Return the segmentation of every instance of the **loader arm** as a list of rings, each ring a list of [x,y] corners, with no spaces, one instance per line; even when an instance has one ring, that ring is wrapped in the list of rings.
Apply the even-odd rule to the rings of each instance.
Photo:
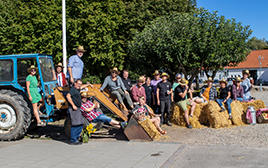
[[[115,106],[116,105],[112,103],[108,97],[99,90],[100,86],[101,85],[94,85],[94,87],[93,88],[89,86],[88,89],[87,93],[89,96],[93,96],[96,99],[107,108],[112,112],[117,115],[122,119],[125,121],[127,121],[128,118],[127,117],[128,113],[124,113]]]

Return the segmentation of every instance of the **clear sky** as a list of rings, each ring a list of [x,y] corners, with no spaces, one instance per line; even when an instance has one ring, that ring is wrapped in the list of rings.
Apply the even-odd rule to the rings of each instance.
[[[268,0],[197,0],[197,7],[203,7],[211,12],[216,11],[218,11],[218,15],[223,15],[227,19],[229,19],[234,18],[237,22],[241,22],[243,26],[248,25],[249,25],[253,32],[251,36],[251,37],[255,36],[259,39],[265,38],[266,41],[268,41]]]

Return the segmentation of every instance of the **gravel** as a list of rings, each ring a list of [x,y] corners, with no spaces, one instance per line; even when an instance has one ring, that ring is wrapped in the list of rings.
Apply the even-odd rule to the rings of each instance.
[[[205,145],[212,145],[241,146],[259,146],[259,147],[263,146],[268,147],[268,124],[247,125],[248,124],[243,126],[234,126],[226,128],[215,129],[215,128],[190,129],[177,126],[169,127],[165,125],[161,127],[168,132],[166,136],[162,137],[159,141],[164,142],[179,142],[184,144]],[[264,101],[267,108],[268,106],[268,91],[258,92],[254,91],[253,96]]]

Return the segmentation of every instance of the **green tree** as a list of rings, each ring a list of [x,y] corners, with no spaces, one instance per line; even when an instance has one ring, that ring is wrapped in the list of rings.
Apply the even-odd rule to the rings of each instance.
[[[266,38],[260,39],[259,39],[256,37],[252,37],[252,38],[248,40],[249,46],[250,49],[253,50],[257,50],[268,49],[268,42],[264,39]]]
[[[89,73],[95,75],[99,75],[104,77],[108,71],[110,67],[117,66],[121,70],[123,69],[123,65],[125,56],[125,52],[122,47],[124,40],[123,36],[119,34],[120,30],[120,26],[123,22],[123,15],[125,12],[125,6],[123,2],[119,0],[105,0],[101,1],[97,0],[76,0],[72,1],[68,1],[67,6],[69,6],[67,9],[68,13],[67,14],[68,18],[67,19],[68,49],[68,53],[76,53],[72,50],[79,45],[83,45],[87,51],[82,59],[85,61],[86,71],[85,75]]]
[[[146,0],[124,0],[126,7],[126,11],[124,15],[124,22],[121,29],[120,30],[121,35],[124,36],[125,42],[124,46],[124,50],[127,51],[127,46],[129,41],[132,41],[134,36],[136,32],[137,31],[141,32],[145,27],[146,25],[150,25],[151,22],[158,17],[162,16],[166,16],[169,15],[174,12],[177,13],[185,13],[189,12],[194,9],[195,9],[196,5],[196,0],[154,0],[150,1]],[[125,68],[130,69],[132,68],[132,63],[134,58],[130,58],[133,56],[129,55],[126,57],[126,61]],[[138,73],[140,72],[138,71],[134,71]]]
[[[236,23],[235,20],[227,20],[222,16],[219,17],[216,12],[211,13],[202,8],[194,13],[175,13],[169,16],[162,17],[158,18],[154,21],[141,32],[136,33],[134,40],[129,45],[129,50],[132,57],[132,66],[135,62],[134,68],[145,73],[149,71],[152,72],[156,69],[162,68],[174,77],[177,72],[182,72],[186,77],[190,77],[190,83],[200,72],[202,68],[217,71],[222,67],[230,64],[234,66],[245,59],[248,53],[246,40],[250,36],[251,32],[248,26],[243,27],[240,23]]]

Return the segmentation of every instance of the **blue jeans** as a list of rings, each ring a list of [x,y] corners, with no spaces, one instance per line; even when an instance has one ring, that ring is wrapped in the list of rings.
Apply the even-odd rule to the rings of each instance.
[[[243,98],[238,97],[236,98],[238,102],[239,101],[242,102],[243,100]]]
[[[109,124],[110,123],[112,119],[104,114],[101,114],[93,120],[91,121],[95,123],[100,122],[104,122],[105,124]]]
[[[232,101],[230,97],[229,99],[226,99],[228,100],[224,103],[227,105],[227,109],[230,116],[231,114],[231,103]],[[216,99],[216,101],[219,105],[220,107],[224,108],[223,104],[222,104],[224,100],[225,99]]]
[[[70,131],[70,141],[73,142],[77,142],[78,139],[82,131],[83,127],[83,125],[79,125],[75,126],[71,126]]]

